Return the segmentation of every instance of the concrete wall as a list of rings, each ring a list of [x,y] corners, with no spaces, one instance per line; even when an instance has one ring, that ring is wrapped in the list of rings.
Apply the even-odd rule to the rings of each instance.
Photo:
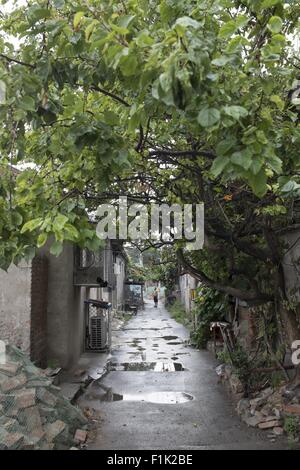
[[[102,299],[113,303],[113,308],[122,308],[124,301],[125,259],[120,255],[114,255],[109,241],[105,250],[103,278],[108,281],[112,288],[94,288],[74,286],[74,248],[72,244],[66,242],[60,257],[55,257],[49,253],[50,241],[40,250],[37,258],[29,266],[24,263],[18,267],[10,266],[8,273],[0,270],[0,339],[19,346],[40,364],[68,368],[76,363],[84,349],[85,328],[84,319],[84,300],[89,298]],[[114,257],[120,265],[120,274],[115,275],[113,263]]]
[[[48,261],[49,265],[48,276],[48,310],[47,315],[48,325],[47,330],[48,362],[67,368],[77,361],[83,351],[84,341],[84,301],[88,295],[87,288],[79,287],[73,285],[73,264],[74,256],[73,245],[65,242],[62,254],[58,258],[48,253]],[[42,251],[47,255],[48,251],[47,245]]]
[[[23,261],[18,267],[11,265],[7,272],[0,269],[0,339],[22,348],[25,352],[30,353],[30,329],[31,307],[30,295],[31,291],[31,265]]]
[[[65,243],[62,254],[58,258],[49,254],[49,246],[47,245],[41,249],[37,258],[30,264],[21,263],[18,267],[12,265],[7,272],[0,270],[0,339],[11,343],[21,348],[30,355],[33,360],[42,365],[59,365],[66,368],[77,361],[84,348],[84,299],[90,296],[86,288],[74,287],[73,282],[73,245]],[[47,270],[44,265],[41,261],[47,259]]]

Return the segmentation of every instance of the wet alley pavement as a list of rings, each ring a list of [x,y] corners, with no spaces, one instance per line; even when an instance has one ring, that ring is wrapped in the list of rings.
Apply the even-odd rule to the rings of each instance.
[[[241,422],[234,410],[234,406],[218,379],[214,369],[216,365],[210,353],[194,349],[188,345],[189,334],[187,330],[173,319],[160,303],[157,309],[147,302],[145,309],[129,320],[122,329],[114,332],[113,343],[106,376],[90,385],[79,401],[80,406],[93,408],[99,410],[102,418],[95,438],[88,445],[88,449],[104,449],[108,450],[155,449],[272,449],[285,448],[278,443],[272,444],[267,438],[266,433],[249,428]]]

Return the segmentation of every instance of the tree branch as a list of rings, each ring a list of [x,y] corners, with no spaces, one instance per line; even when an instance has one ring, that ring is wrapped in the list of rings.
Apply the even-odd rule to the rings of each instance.
[[[250,301],[261,301],[266,302],[272,300],[272,297],[257,291],[243,291],[239,289],[232,286],[226,286],[210,279],[201,271],[193,267],[185,258],[182,249],[179,249],[177,252],[178,259],[180,263],[183,267],[186,273],[191,275],[200,281],[207,286],[215,289],[219,291],[230,295],[241,300]]]
[[[94,85],[90,87],[93,90],[101,93],[109,97],[110,97],[116,101],[117,101],[127,107],[130,107],[130,104],[120,97],[106,90],[95,85]]]
[[[1,57],[9,62],[11,62],[34,69],[36,68],[36,65],[30,64],[13,58],[9,57],[2,53],[0,53],[0,57]]]

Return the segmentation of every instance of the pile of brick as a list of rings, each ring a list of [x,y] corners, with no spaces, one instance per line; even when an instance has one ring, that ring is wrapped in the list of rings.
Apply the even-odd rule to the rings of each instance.
[[[237,411],[243,421],[249,426],[258,428],[262,430],[267,430],[271,432],[270,438],[284,434],[284,424],[286,417],[294,417],[299,423],[299,430],[300,428],[300,386],[290,384],[282,386],[276,389],[270,387],[263,390],[258,393],[250,399],[246,398],[242,398],[237,405]]]
[[[78,443],[78,427],[84,432],[87,427],[88,421],[79,409],[71,404],[61,393],[60,389],[54,385],[44,371],[36,367],[18,348],[7,346],[5,355],[0,358],[0,450],[13,449],[21,449],[62,450],[70,448]]]

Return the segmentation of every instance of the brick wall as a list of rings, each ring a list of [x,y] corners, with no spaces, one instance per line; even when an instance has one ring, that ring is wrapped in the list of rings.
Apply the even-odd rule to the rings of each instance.
[[[35,362],[39,367],[47,367],[47,304],[48,282],[48,260],[46,256],[38,255],[32,260],[31,279],[31,311],[30,334],[30,354],[31,360]]]

